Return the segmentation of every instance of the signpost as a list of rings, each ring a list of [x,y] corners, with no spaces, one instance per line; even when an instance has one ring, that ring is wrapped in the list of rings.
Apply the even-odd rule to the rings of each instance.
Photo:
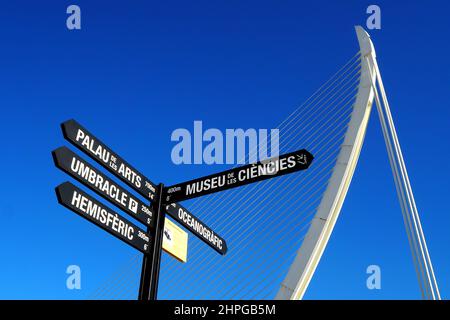
[[[145,225],[147,230],[143,230],[73,185],[68,181],[55,188],[59,203],[125,242],[144,253],[139,291],[139,300],[155,300],[157,296],[161,254],[162,248],[179,260],[185,262],[187,257],[187,233],[165,217],[166,213],[221,255],[225,255],[228,249],[224,239],[177,202],[213,193],[307,169],[314,157],[304,149],[266,160],[178,184],[165,188],[163,184],[156,185],[145,176],[74,120],[68,120],[61,125],[64,137],[70,142],[147,200],[151,201],[150,207],[66,147],[60,147],[52,152],[55,165],[63,171]]]

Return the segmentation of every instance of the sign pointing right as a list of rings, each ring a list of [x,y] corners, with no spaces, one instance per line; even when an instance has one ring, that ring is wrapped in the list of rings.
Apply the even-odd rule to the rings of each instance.
[[[192,180],[171,186],[165,189],[166,196],[165,201],[169,203],[181,201],[194,198],[213,193],[252,183],[307,169],[310,165],[313,159],[313,155],[304,149],[297,151],[254,163]]]
[[[212,248],[222,255],[224,255],[227,251],[227,246],[226,241],[200,220],[194,216],[187,210],[184,207],[177,203],[173,203],[166,206],[167,213],[179,223],[186,228]]]

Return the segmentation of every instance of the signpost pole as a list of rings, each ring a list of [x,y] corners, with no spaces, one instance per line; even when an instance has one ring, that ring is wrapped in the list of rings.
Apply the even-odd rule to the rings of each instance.
[[[162,205],[164,186],[161,182],[158,187],[157,198],[155,205],[156,212],[155,219],[155,226],[154,243],[152,255],[151,273],[150,280],[150,300],[156,300],[157,296],[159,277],[161,255],[162,251],[162,247],[164,227],[165,217],[165,212],[163,209]]]
[[[139,300],[157,300],[157,295],[160,265],[165,217],[165,216],[162,204],[164,185],[163,184],[159,184],[155,201],[153,203],[155,215],[153,218],[155,219],[155,228],[153,232],[148,228],[149,235],[153,236],[153,240],[151,243],[150,249],[148,254],[144,254],[141,275],[139,293]]]
[[[150,274],[151,262],[152,256],[151,255],[147,253],[148,254],[144,254],[143,259],[141,273],[139,292],[138,300],[149,300],[150,286]],[[154,241],[153,243],[152,241],[150,249],[154,247]]]

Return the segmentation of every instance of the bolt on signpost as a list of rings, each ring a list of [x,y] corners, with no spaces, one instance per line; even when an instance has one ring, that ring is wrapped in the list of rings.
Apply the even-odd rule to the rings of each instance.
[[[225,255],[228,249],[224,239],[182,206],[178,202],[268,179],[307,169],[314,157],[304,149],[259,162],[247,165],[178,184],[165,188],[163,184],[156,185],[74,120],[68,120],[61,125],[65,139],[89,156],[132,189],[151,202],[151,206],[147,205],[91,165],[65,146],[52,151],[55,166],[146,226],[145,231],[81,190],[69,182],[63,183],[56,188],[57,199],[60,204],[90,221],[143,253],[143,258],[138,299],[143,300],[157,300],[157,295],[161,255],[164,250],[179,260],[186,262],[187,242],[187,234],[166,218],[166,213],[221,255]],[[180,235],[172,239],[168,236],[166,241],[174,241],[177,249],[169,248],[173,246],[164,245],[164,235],[167,228],[166,234]]]

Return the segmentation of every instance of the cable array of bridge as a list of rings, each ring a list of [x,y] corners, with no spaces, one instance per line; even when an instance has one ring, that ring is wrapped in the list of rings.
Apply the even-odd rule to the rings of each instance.
[[[185,264],[181,264],[170,257],[164,257],[161,269],[160,299],[182,299],[188,297],[192,299],[269,299],[274,297],[307,231],[321,198],[336,161],[350,117],[360,81],[361,65],[361,56],[358,52],[311,96],[279,125],[280,133],[280,153],[288,152],[299,148],[306,148],[316,155],[315,163],[306,174],[282,177],[275,179],[186,202],[187,207],[205,220],[209,225],[222,234],[229,244],[229,253],[223,257],[219,257],[210,250],[205,250],[203,243],[191,237],[189,247],[189,261]],[[140,259],[138,255],[114,275],[89,298],[97,299],[135,299]]]

